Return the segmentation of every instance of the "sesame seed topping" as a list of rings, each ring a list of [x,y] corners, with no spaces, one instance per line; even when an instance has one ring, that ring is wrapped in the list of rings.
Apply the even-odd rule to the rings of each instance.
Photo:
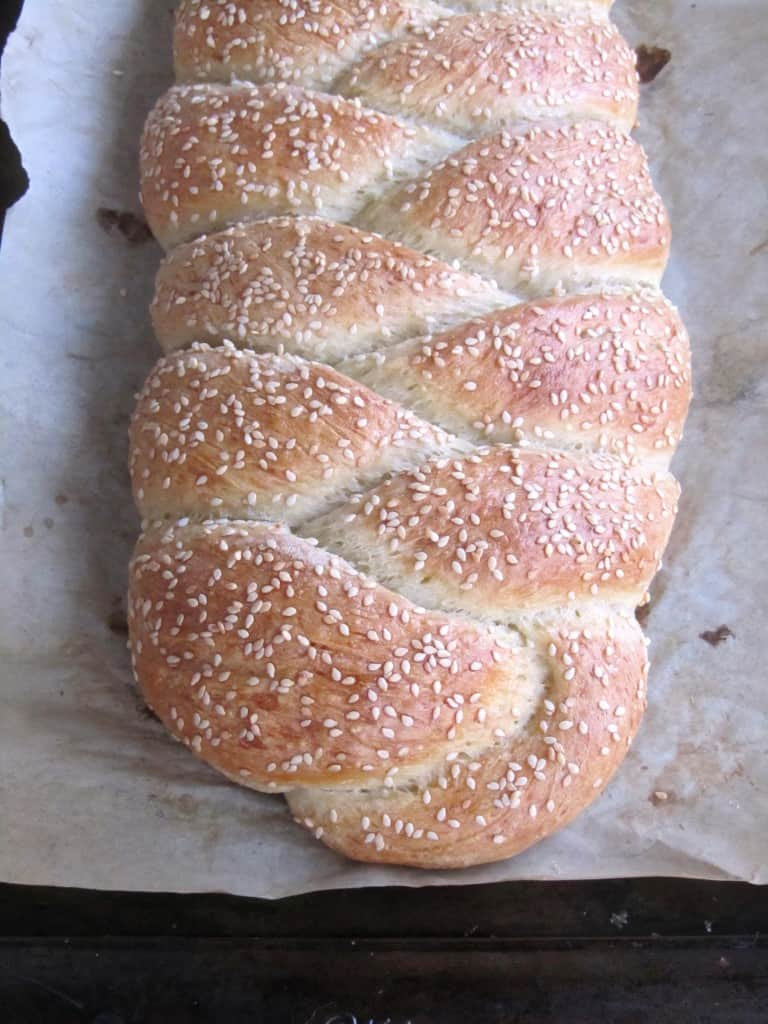
[[[154,234],[172,249],[158,275],[152,322],[167,352],[143,387],[131,430],[131,475],[145,529],[132,560],[129,617],[133,663],[147,700],[183,744],[248,787],[286,792],[295,817],[325,841],[363,859],[454,865],[511,855],[569,819],[613,773],[638,726],[645,698],[646,648],[632,613],[658,566],[675,513],[677,486],[667,472],[691,395],[688,339],[676,313],[656,289],[668,252],[668,226],[641,148],[629,135],[638,96],[633,54],[601,10],[462,11],[366,1],[324,6],[312,0],[182,0],[174,27],[178,80],[150,114],[142,144],[142,196]]]

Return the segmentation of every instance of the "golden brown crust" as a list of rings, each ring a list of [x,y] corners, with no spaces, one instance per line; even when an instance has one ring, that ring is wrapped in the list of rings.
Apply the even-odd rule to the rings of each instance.
[[[428,249],[446,259],[462,258],[465,266],[495,279],[501,287],[543,294],[560,283],[572,287],[595,281],[614,280],[658,284],[669,256],[669,227],[662,201],[653,188],[644,151],[632,138],[607,126],[592,122],[538,126],[516,135],[504,131],[475,142],[441,162],[419,180],[408,183],[369,205],[357,222],[415,247]]]
[[[418,464],[451,446],[450,436],[327,366],[291,357],[238,351],[232,346],[213,348],[197,344],[191,350],[163,358],[150,374],[139,397],[131,427],[131,475],[136,503],[144,519],[171,517],[254,519],[299,522],[382,478],[387,472]]]
[[[386,3],[357,0],[351,3],[326,0],[238,0],[238,17],[231,11],[231,5],[214,5],[204,0],[183,0],[176,13],[174,32],[174,61],[177,81],[227,81],[232,78],[263,82],[291,82],[313,88],[328,88],[341,70],[364,53],[414,25],[423,24],[438,17],[443,9],[429,2],[407,3],[391,0]],[[209,11],[208,17],[201,16],[203,8]]]
[[[518,9],[550,11],[559,14],[583,11],[597,12],[607,15],[613,4],[614,0],[461,0],[450,4],[451,8],[473,11],[481,11],[497,9]]]
[[[456,7],[480,9],[496,6],[484,1],[445,6],[425,0],[301,0],[239,0],[235,8],[229,0],[182,0],[176,12],[174,32],[174,62],[178,81],[227,81],[234,77],[258,82],[279,81],[299,83],[312,88],[328,88],[341,70],[381,44],[406,32],[411,27],[429,24]],[[592,10],[605,12],[611,0],[523,0],[518,6],[564,11]],[[505,0],[504,7],[516,6]]]
[[[586,807],[614,773],[638,727],[645,702],[646,646],[632,612],[658,566],[675,514],[678,486],[666,471],[691,397],[688,339],[676,313],[656,289],[669,252],[669,227],[642,150],[626,133],[634,121],[638,87],[632,54],[605,16],[611,0],[457,0],[449,6],[421,0],[181,0],[174,39],[177,76],[195,82],[170,89],[148,117],[141,149],[142,196],[151,228],[170,253],[158,274],[152,321],[167,355],[146,380],[131,427],[131,474],[144,528],[130,570],[129,627],[135,673],[148,703],[177,738],[229,778],[256,789],[285,791],[295,817],[330,846],[354,858],[427,867],[459,867],[509,857],[559,828]]]
[[[639,604],[657,568],[673,523],[679,490],[672,476],[631,472],[611,457],[517,450],[503,445],[478,450],[463,458],[437,458],[393,477],[318,520],[305,524],[304,530],[327,548],[369,568],[379,580],[391,581],[405,594],[429,606],[464,611],[491,618],[501,618],[525,610],[593,600]]]
[[[287,351],[331,363],[352,352],[367,351],[378,345],[418,335],[513,301],[487,281],[381,237],[344,225],[308,217],[281,217],[234,227],[174,248],[159,269],[151,313],[156,334],[166,352],[198,340],[217,344],[227,338],[243,348]]]
[[[228,85],[204,84],[174,86],[163,95],[149,114],[142,139],[140,155],[142,199],[148,222],[156,238],[166,247],[239,221],[279,214],[318,214],[333,219],[347,220],[361,206],[367,193],[388,181],[399,167],[414,173],[419,166],[434,162],[440,147],[444,152],[456,146],[426,129],[415,128],[341,98],[287,86],[250,86],[237,83]]]
[[[312,212],[331,219],[354,219],[365,227],[451,260],[461,257],[467,266],[497,281],[503,288],[542,293],[560,284],[612,279],[658,283],[668,255],[669,235],[665,209],[652,186],[643,149],[628,136],[595,122],[534,127],[517,135],[501,132],[458,150],[454,136],[417,127],[363,109],[354,102],[290,87],[201,85],[176,87],[163,96],[148,119],[141,151],[143,199],[151,228],[166,247],[236,220]],[[390,179],[399,172],[409,180],[398,188]],[[435,166],[440,150],[455,153]],[[419,164],[432,167],[424,177],[417,178]]]
[[[429,784],[405,789],[358,790],[296,789],[287,795],[294,817],[331,847],[354,859],[423,867],[458,868],[511,857],[566,824],[592,802],[617,770],[640,724],[645,704],[646,657],[643,636],[634,618],[597,608],[594,612],[560,613],[540,620],[531,630],[532,638],[549,662],[549,676],[539,704],[523,728],[478,757],[459,754],[436,767]]]
[[[383,394],[404,403],[424,417],[466,437],[526,445],[588,449],[613,453],[628,461],[667,467],[681,435],[691,396],[690,350],[687,333],[676,310],[655,290],[645,289],[562,296],[501,309],[426,338],[419,338],[343,361],[338,368]]]
[[[253,788],[288,788],[300,785],[388,785],[415,780],[456,747],[480,751],[530,713],[530,704],[536,698],[537,656],[503,633],[423,610],[355,572],[349,565],[281,528],[258,523],[227,521],[156,527],[141,537],[131,564],[129,618],[136,672],[147,702],[176,737],[225,774]]]
[[[449,16],[416,29],[370,53],[334,83],[343,95],[359,97],[366,105],[397,115],[407,115],[474,138],[511,126],[518,120],[562,119],[603,119],[626,131],[632,130],[637,113],[638,83],[634,53],[609,21],[595,16],[556,15],[527,10]]]

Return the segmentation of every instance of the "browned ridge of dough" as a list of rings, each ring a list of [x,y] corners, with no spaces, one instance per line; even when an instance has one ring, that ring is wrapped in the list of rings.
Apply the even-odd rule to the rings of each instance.
[[[369,195],[385,185],[399,167],[402,174],[430,164],[438,152],[453,148],[446,137],[362,107],[359,103],[294,87],[234,85],[195,84],[172,87],[156,104],[147,120],[140,151],[143,204],[154,235],[166,248],[199,234],[236,222],[277,214],[318,214],[333,219],[350,219]]]
[[[130,609],[137,671],[150,684],[144,689],[148,702],[173,732],[233,777],[257,788],[289,788],[299,785],[381,786],[395,767],[399,781],[415,778],[457,745],[480,751],[494,741],[494,731],[514,720],[513,679],[529,674],[536,658],[532,651],[502,647],[490,631],[415,608],[412,603],[361,577],[344,562],[277,527],[234,521],[162,528],[146,534],[133,559],[134,596]],[[468,712],[457,721],[454,711],[459,700]],[[395,729],[401,736],[399,746],[391,745]]]
[[[539,300],[499,310],[426,337],[418,337],[340,362],[339,369],[458,434],[486,440],[611,452],[630,462],[640,460],[666,466],[680,438],[690,399],[691,368],[688,336],[676,310],[653,289],[581,294]]]
[[[548,662],[548,689],[512,751],[503,741],[476,758],[456,753],[435,767],[431,780],[419,789],[383,789],[374,794],[358,790],[296,789],[287,795],[295,816],[332,847],[360,860],[428,867],[456,868],[508,858],[568,823],[597,796],[616,769],[640,723],[645,706],[645,647],[640,627],[630,619],[564,613],[555,619],[541,621],[536,639]]]
[[[544,292],[563,282],[575,287],[596,279],[658,284],[668,259],[670,238],[666,210],[653,187],[644,151],[631,137],[599,122],[536,126],[518,134],[503,131],[474,142],[430,169],[421,179],[408,182],[367,207],[358,219],[363,226],[386,233],[404,243],[438,253],[443,259],[461,259],[466,267],[496,279],[501,287]]]
[[[601,18],[558,16],[527,11],[446,16],[373,51],[336,81],[335,86],[343,95],[359,97],[364,103],[395,114],[405,114],[471,137],[487,134],[521,120],[542,118],[601,119],[629,132],[635,124],[639,88],[634,54],[611,23]]]
[[[298,216],[274,218],[233,227],[177,247],[170,252],[159,269],[151,315],[158,339],[166,351],[201,341],[217,344],[226,338],[248,349],[270,349],[279,344],[287,351],[332,362],[386,340],[400,340],[423,334],[437,326],[460,322],[473,314],[515,301],[482,278],[371,233],[315,218]]]
[[[414,466],[451,445],[451,436],[329,367],[290,357],[197,346],[163,360],[149,377],[138,402],[131,429],[131,469],[136,503],[143,517],[153,519],[183,515],[300,522],[346,494],[397,469]]]
[[[358,564],[368,563],[379,580],[391,573],[406,593],[411,589],[430,605],[492,618],[599,597],[605,601],[639,604],[657,568],[676,512],[678,485],[669,475],[643,475],[624,469],[614,458],[523,451],[503,445],[479,449],[464,458],[438,458],[401,473],[304,528],[331,550],[347,554]]]

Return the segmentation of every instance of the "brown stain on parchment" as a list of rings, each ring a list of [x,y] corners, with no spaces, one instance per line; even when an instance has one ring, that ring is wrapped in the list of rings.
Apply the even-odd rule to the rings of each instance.
[[[130,211],[122,211],[105,207],[99,207],[96,212],[96,218],[97,222],[104,232],[111,235],[120,237],[131,246],[141,245],[151,240],[153,236],[147,222],[142,218]]]
[[[636,48],[638,76],[641,84],[648,84],[655,79],[671,60],[671,51],[663,47],[641,44]]]
[[[714,648],[718,646],[729,638],[734,638],[735,635],[728,626],[723,624],[712,630],[707,630],[699,634],[699,637]]]

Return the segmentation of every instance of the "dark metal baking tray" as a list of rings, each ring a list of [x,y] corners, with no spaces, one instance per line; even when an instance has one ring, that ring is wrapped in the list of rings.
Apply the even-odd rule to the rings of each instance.
[[[133,894],[0,886],[0,1003],[3,1020],[17,1024],[171,1024],[175,1022],[289,1022],[293,1024],[531,1024],[542,1022],[761,1024],[768,1020],[768,890],[737,883],[706,883],[666,878],[562,883],[512,883],[489,886],[336,891],[270,901],[215,895]]]

